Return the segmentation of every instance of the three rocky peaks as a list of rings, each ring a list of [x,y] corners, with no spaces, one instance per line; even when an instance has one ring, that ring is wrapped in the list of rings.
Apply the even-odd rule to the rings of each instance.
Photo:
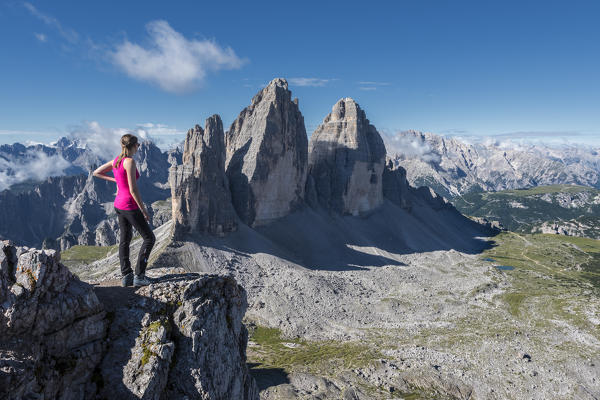
[[[404,208],[409,208],[408,188],[404,170],[386,164],[386,151],[382,138],[356,102],[350,98],[340,99],[308,141],[303,118],[297,100],[292,98],[285,79],[276,78],[255,95],[250,105],[244,109],[225,133],[219,115],[214,115],[207,119],[204,131],[199,125],[187,132],[182,164],[172,167],[170,173],[175,238],[180,238],[189,233],[205,233],[222,235],[237,229],[239,221],[253,227],[263,225],[293,212],[306,205],[334,214],[349,215],[365,215],[382,205],[385,193],[389,193],[389,200]],[[436,194],[412,191],[429,203]]]

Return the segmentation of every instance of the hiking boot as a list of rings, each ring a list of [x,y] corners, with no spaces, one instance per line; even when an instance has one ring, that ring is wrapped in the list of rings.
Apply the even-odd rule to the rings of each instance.
[[[121,283],[123,287],[132,286],[133,286],[133,284],[134,278],[133,273],[130,272],[122,277]]]
[[[137,287],[149,285],[153,283],[153,281],[145,276],[144,274],[140,275],[135,275],[133,279],[133,286]]]

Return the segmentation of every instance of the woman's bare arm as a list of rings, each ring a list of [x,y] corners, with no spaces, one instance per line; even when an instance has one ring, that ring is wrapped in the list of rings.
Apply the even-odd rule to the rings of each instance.
[[[142,212],[145,218],[149,221],[149,216],[147,211],[142,201],[140,193],[137,185],[136,178],[136,166],[135,161],[131,158],[127,158],[123,160],[123,165],[127,173],[128,183],[130,192],[135,201]]]
[[[107,172],[111,171],[113,167],[112,162],[109,161],[99,167],[93,172],[93,176],[98,178],[107,180],[109,181],[116,182],[115,178],[107,175]]]

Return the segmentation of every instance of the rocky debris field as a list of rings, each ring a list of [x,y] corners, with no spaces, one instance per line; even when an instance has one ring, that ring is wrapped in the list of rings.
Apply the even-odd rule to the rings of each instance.
[[[454,250],[450,246],[410,251],[419,244],[418,236],[403,247],[385,249],[368,245],[368,241],[385,243],[382,237],[369,236],[377,232],[386,235],[383,225],[376,225],[377,213],[366,218],[344,217],[337,221],[339,232],[333,229],[317,235],[320,224],[310,213],[287,217],[278,228],[276,223],[256,230],[241,225],[239,231],[224,238],[201,236],[194,242],[170,242],[156,259],[148,274],[157,276],[174,267],[181,271],[231,274],[247,290],[249,307],[244,320],[250,332],[247,358],[263,399],[318,399],[350,398],[365,399],[411,398],[492,399],[517,398],[547,399],[562,398],[593,399],[600,394],[600,352],[599,247],[595,240],[547,235],[520,235],[508,232],[489,239],[488,247]],[[118,259],[101,259],[89,268],[118,273]],[[415,232],[409,218],[402,223],[388,216],[387,220],[408,229],[400,233]],[[302,237],[303,227],[316,227],[311,238]],[[347,253],[340,251],[339,242],[354,243]],[[353,235],[336,239],[340,232]],[[323,254],[318,245],[332,254]]]

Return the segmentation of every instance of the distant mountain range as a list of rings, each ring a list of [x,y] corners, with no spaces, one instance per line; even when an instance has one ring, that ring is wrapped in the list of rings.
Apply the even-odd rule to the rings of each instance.
[[[388,155],[394,163],[406,169],[408,181],[414,186],[428,186],[445,197],[450,198],[470,192],[495,191],[534,187],[543,185],[572,184],[600,188],[600,149],[590,147],[565,145],[561,146],[504,144],[495,142],[470,144],[455,138],[446,138],[435,134],[412,131],[404,131],[387,140]]]
[[[0,146],[0,184],[4,185],[0,194],[0,238],[10,239],[21,245],[66,249],[74,245],[111,245],[117,242],[119,232],[112,205],[116,186],[110,182],[94,178],[91,173],[97,166],[107,161],[104,157],[76,140],[63,137],[51,145],[36,145],[26,146],[18,143]],[[135,157],[141,177],[139,184],[144,201],[148,204],[167,199],[170,195],[168,183],[168,171],[171,164],[181,160],[181,152],[177,149],[164,153],[150,141],[143,141]],[[162,211],[149,207],[150,213],[163,215]],[[162,216],[155,223],[164,222]],[[158,202],[163,207],[165,202]]]

